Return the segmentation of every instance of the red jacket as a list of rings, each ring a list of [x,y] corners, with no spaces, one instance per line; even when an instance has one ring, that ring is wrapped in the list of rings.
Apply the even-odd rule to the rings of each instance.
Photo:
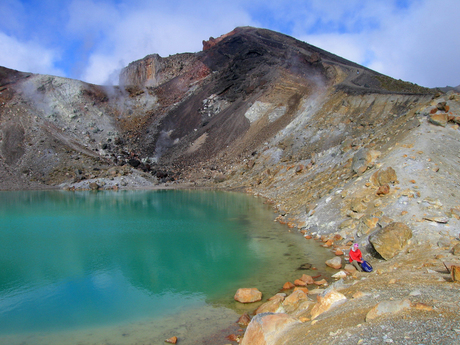
[[[358,249],[355,250],[357,251],[350,250],[349,255],[349,259],[350,263],[355,260],[357,261],[361,261],[362,259],[362,254],[360,250]]]

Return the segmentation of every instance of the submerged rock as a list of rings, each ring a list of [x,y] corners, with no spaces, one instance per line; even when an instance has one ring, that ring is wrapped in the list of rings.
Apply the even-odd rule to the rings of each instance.
[[[237,324],[241,326],[246,326],[250,324],[251,319],[247,313],[245,313],[238,319]]]
[[[305,264],[301,264],[298,269],[299,270],[308,270],[312,268],[312,264],[306,263]]]

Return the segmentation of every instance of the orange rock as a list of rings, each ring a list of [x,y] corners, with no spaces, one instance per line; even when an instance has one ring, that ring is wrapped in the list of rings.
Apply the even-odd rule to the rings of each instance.
[[[341,303],[345,301],[346,297],[342,294],[334,290],[332,290],[324,296],[323,297],[319,296],[317,296],[318,302],[313,308],[311,312],[311,319],[313,320],[321,314],[328,310],[333,306]]]
[[[335,234],[333,238],[334,241],[340,241],[342,238],[343,237],[339,234]]]
[[[317,281],[314,282],[315,285],[319,286],[327,284],[327,281],[324,279]]]
[[[414,304],[413,307],[418,310],[428,311],[432,311],[433,309],[434,308],[430,306],[423,303],[418,302]]]
[[[269,313],[263,313],[255,316],[249,325],[240,344],[243,345],[253,345],[270,344],[274,342],[279,334],[294,324],[302,324],[299,320],[285,313],[277,313],[273,314]]]
[[[339,249],[338,248],[335,252],[335,255],[338,256],[344,255],[343,251]]]
[[[284,299],[286,295],[285,293],[278,293],[268,299],[269,301],[272,300],[279,299],[284,300]]]
[[[283,289],[287,290],[290,289],[294,288],[296,286],[290,282],[286,282],[283,286]]]
[[[305,282],[307,284],[314,284],[314,280],[313,277],[309,276],[310,275],[303,274],[301,278],[299,279]]]
[[[283,307],[288,313],[293,311],[298,308],[301,302],[307,299],[308,299],[307,294],[304,292],[300,290],[296,290],[291,293],[283,302]]]
[[[388,184],[386,184],[384,185],[379,187],[376,193],[378,195],[385,195],[390,193],[390,188]]]
[[[309,292],[308,288],[304,287],[295,287],[294,290],[295,291],[299,290],[305,293],[306,294],[310,293]]]
[[[166,343],[176,344],[177,342],[177,338],[178,337],[174,336],[170,338],[165,340]]]
[[[239,342],[241,339],[242,338],[238,335],[232,334],[226,337],[226,338],[231,341],[235,342]]]
[[[257,314],[270,312],[272,313],[276,312],[280,308],[281,304],[284,300],[284,296],[277,296],[279,297],[268,301],[264,303],[255,310],[254,314],[257,315]]]
[[[235,300],[241,303],[250,303],[254,302],[259,301],[262,299],[262,293],[256,288],[241,288],[239,289],[238,289],[234,297]]]
[[[333,242],[332,240],[328,240],[321,246],[328,248],[332,246]]]
[[[302,281],[304,280],[296,279],[294,282],[295,285],[298,286],[305,286],[307,285],[306,282]]]
[[[442,114],[434,114],[430,115],[429,121],[433,124],[445,127],[447,125],[448,119],[448,114],[444,113],[440,113]]]
[[[305,235],[305,237],[304,235],[305,239],[312,239],[312,236],[310,235]]]

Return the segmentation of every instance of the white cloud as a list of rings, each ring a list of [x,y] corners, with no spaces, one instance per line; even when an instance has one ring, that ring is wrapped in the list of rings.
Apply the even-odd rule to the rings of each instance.
[[[362,18],[375,18],[375,23],[365,30],[356,30],[356,32],[341,33],[339,32],[297,35],[302,40],[355,62],[395,78],[417,83],[424,86],[430,87],[450,85],[455,86],[460,84],[460,71],[456,63],[460,58],[460,47],[457,43],[460,32],[460,27],[457,23],[460,13],[460,8],[455,0],[441,0],[435,1],[417,0],[407,9],[398,8],[390,4],[374,3],[363,8],[342,23],[344,27],[359,27]],[[334,12],[340,12],[339,8]]]
[[[28,42],[21,42],[12,37],[0,32],[0,45],[1,49],[0,60],[0,65],[9,68],[27,72],[31,72],[44,74],[63,75],[63,72],[55,67],[55,63],[59,58],[59,54],[55,51],[43,47],[38,43],[30,41]]]
[[[232,30],[235,26],[248,24],[251,20],[249,16],[244,12],[229,5],[223,7],[216,4],[205,7],[184,1],[169,9],[144,3],[145,7],[135,6],[128,8],[124,6],[118,7],[105,4],[101,7],[89,0],[82,2],[73,2],[69,30],[77,34],[86,35],[95,32],[104,38],[103,44],[94,45],[89,57],[88,66],[81,76],[83,80],[94,83],[112,83],[117,81],[107,79],[116,71],[132,62],[149,54],[157,53],[162,56],[185,52],[196,52],[202,50],[202,40],[214,35],[218,36]],[[107,12],[111,15],[100,23],[99,18],[101,12]],[[94,14],[86,16],[86,8],[90,8]],[[123,13],[119,12],[123,9]]]

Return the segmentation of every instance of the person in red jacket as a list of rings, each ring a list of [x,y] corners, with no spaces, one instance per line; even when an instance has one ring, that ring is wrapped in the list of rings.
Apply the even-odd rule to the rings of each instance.
[[[362,269],[360,265],[363,261],[362,254],[357,243],[356,243],[352,245],[352,246],[349,253],[349,260],[352,265],[359,271],[362,272]]]

